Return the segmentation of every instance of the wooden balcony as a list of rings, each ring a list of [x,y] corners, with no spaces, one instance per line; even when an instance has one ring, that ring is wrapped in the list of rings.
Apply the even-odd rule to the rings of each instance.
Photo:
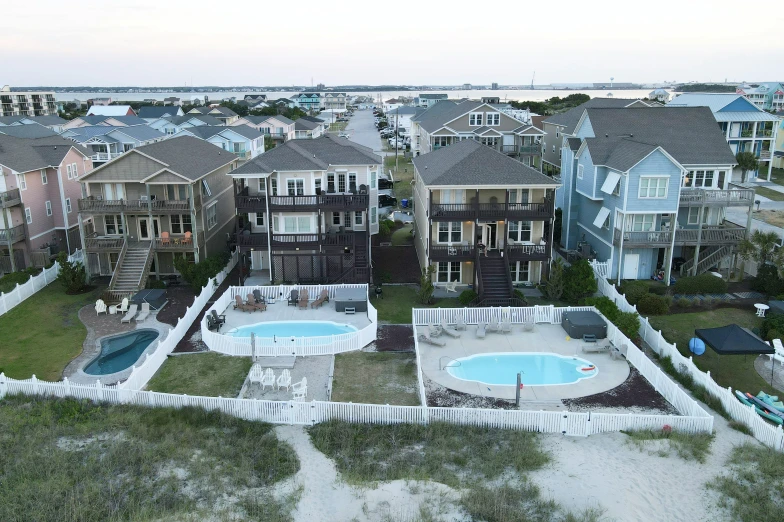
[[[546,261],[550,259],[551,251],[551,244],[522,244],[518,243],[512,244],[507,243],[504,250],[505,254],[509,261]]]
[[[364,235],[364,232],[292,234],[272,234],[268,245],[268,233],[250,233],[250,231],[241,231],[237,237],[237,244],[244,250],[257,249],[267,249],[269,245],[275,250],[313,249],[354,246],[359,241],[364,241],[357,235]]]
[[[274,212],[316,212],[320,210],[329,211],[360,211],[369,209],[369,198],[368,194],[334,193],[329,193],[318,195],[288,196],[269,196],[269,211]],[[265,212],[267,208],[267,203],[264,195],[249,195],[247,187],[234,197],[237,210],[245,212]]]
[[[125,241],[123,236],[118,236],[112,237],[106,236],[108,237],[91,237],[85,239],[85,247],[88,252],[118,252],[122,250],[124,242]]]
[[[709,206],[751,206],[754,202],[754,190],[745,189],[714,190],[698,188],[689,188],[685,187],[681,189],[680,202],[680,206],[700,206],[704,205]]]
[[[143,214],[151,212],[155,214],[177,213],[190,212],[191,209],[190,200],[172,200],[158,199],[148,200],[144,199],[130,200],[107,200],[92,198],[83,198],[78,200],[78,207],[80,212],[96,214],[116,214],[122,212],[136,214]]]
[[[159,237],[154,239],[153,249],[159,251],[186,252],[195,250],[192,238],[187,239],[181,236],[164,238]]]
[[[430,219],[436,221],[459,221],[479,219],[514,220],[546,220],[554,217],[554,205],[552,200],[546,200],[540,203],[478,203],[442,204],[430,203]]]
[[[24,240],[26,236],[25,228],[24,225],[18,225],[8,229],[0,229],[0,245],[6,245],[15,243]]]
[[[21,204],[21,198],[19,189],[13,189],[9,191],[0,192],[0,208],[6,208],[14,206]]]
[[[745,228],[732,226],[728,227],[703,227],[701,232],[697,229],[680,229],[676,231],[674,245],[679,246],[696,246],[699,241],[700,246],[717,245],[729,245],[736,244],[744,239],[746,232]],[[663,248],[672,244],[672,231],[646,231],[642,232],[626,231],[623,235],[623,246],[638,247]],[[621,231],[615,228],[613,240],[615,245],[620,245]]]
[[[475,258],[475,245],[467,242],[450,244],[440,243],[431,243],[428,252],[431,261],[473,261]]]

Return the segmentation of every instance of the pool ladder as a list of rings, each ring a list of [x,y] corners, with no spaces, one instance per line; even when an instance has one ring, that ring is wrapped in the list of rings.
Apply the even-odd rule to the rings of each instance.
[[[441,356],[439,359],[439,368],[440,370],[444,370],[445,368],[449,367],[449,363],[447,363],[447,365],[442,366],[442,361],[445,357],[446,358],[457,363],[457,364],[452,367],[454,367],[461,366],[461,362],[457,360],[447,356]]]

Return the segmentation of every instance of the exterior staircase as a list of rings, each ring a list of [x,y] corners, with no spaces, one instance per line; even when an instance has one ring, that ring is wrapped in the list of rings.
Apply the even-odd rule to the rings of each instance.
[[[713,246],[701,251],[695,275],[698,275],[717,265],[722,259],[731,254],[731,247],[726,245],[722,246]],[[692,256],[690,259],[681,266],[680,271],[681,275],[690,275],[694,266],[694,260]]]
[[[110,284],[106,296],[112,302],[121,300],[137,292],[145,287],[153,257],[150,244],[139,243],[133,246],[126,246],[121,253]]]
[[[508,265],[501,256],[479,256],[481,284],[481,288],[480,299],[496,301],[508,300],[512,298],[511,283]]]

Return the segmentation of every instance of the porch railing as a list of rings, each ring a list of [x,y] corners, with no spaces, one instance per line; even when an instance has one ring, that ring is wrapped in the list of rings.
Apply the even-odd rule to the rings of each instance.
[[[19,225],[6,229],[0,229],[0,244],[8,244],[9,242],[14,243],[18,241],[22,240],[26,237],[24,225]]]
[[[17,205],[21,203],[21,198],[19,189],[14,189],[4,192],[0,192],[0,207],[4,208]]]

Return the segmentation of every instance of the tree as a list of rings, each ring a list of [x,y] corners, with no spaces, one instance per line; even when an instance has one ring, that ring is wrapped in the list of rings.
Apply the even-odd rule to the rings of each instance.
[[[420,280],[420,289],[417,294],[420,304],[429,304],[435,289],[434,285],[432,281],[432,276],[435,271],[435,266],[430,264],[427,268],[423,268]]]
[[[736,158],[737,163],[742,172],[742,182],[746,184],[747,178],[747,172],[751,171],[755,171],[759,169],[759,163],[756,157],[752,152],[745,151],[737,153]]]
[[[271,136],[265,134],[264,139],[265,151],[271,150],[272,149],[276,146],[276,142],[275,141]]]
[[[755,230],[751,235],[749,239],[744,239],[739,245],[739,254],[745,260],[753,259],[760,267],[770,263],[774,265],[780,270],[784,263],[784,253],[780,247],[781,243],[781,238],[774,232],[763,232],[759,230]]]
[[[66,251],[62,251],[58,254],[57,261],[60,267],[58,279],[65,289],[66,293],[71,294],[77,293],[85,287],[86,277],[86,270],[82,263],[69,261]]]
[[[559,257],[553,262],[548,280],[544,287],[544,292],[547,298],[553,300],[559,300],[563,294],[564,288],[564,264],[562,258]]]
[[[194,291],[200,292],[203,287],[207,286],[209,280],[220,272],[228,262],[230,255],[228,252],[224,251],[212,255],[197,263],[193,263],[182,257],[175,258],[174,263],[175,268],[182,276],[185,281],[190,284]]]
[[[567,301],[576,302],[580,299],[594,294],[597,290],[598,286],[592,268],[587,260],[582,259],[574,263],[569,267],[564,270],[564,283],[563,296]]]
[[[511,101],[510,104],[513,108],[520,110],[528,109],[532,112],[537,114],[544,115],[551,114],[552,110],[550,106],[544,102],[530,101]]]

